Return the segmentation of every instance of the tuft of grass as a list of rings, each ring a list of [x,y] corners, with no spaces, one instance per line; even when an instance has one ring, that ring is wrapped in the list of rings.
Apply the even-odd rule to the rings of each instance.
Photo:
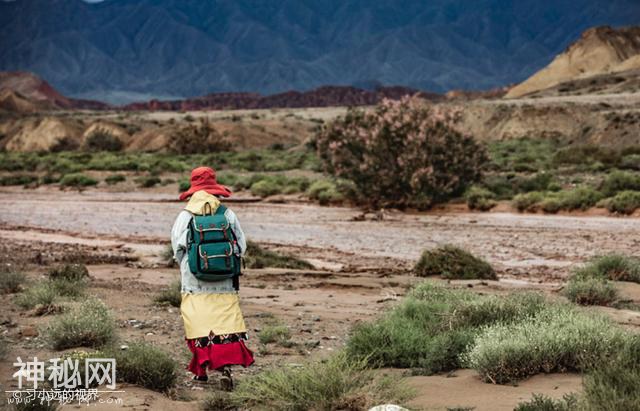
[[[592,277],[617,281],[626,281],[640,283],[640,259],[619,254],[611,254],[597,257],[583,267],[575,271],[575,275],[582,277]]]
[[[67,174],[62,177],[60,181],[60,186],[65,187],[74,187],[79,188],[98,185],[98,181],[81,173],[73,173],[71,174]]]
[[[634,336],[611,356],[588,372],[583,381],[583,399],[585,404],[583,408],[589,411],[602,411],[635,410],[640,409],[640,390],[638,390],[638,381],[640,381],[640,340],[639,336]]]
[[[91,298],[72,308],[50,322],[48,326],[44,329],[44,335],[53,349],[58,350],[79,347],[91,347],[95,348],[103,346],[114,341],[116,337],[115,324],[113,317],[104,303],[99,300]]]
[[[39,307],[41,312],[46,313],[55,311],[55,303],[59,295],[56,288],[51,281],[40,283],[28,288],[22,293],[16,296],[14,302],[21,308],[27,310]]]
[[[321,179],[322,180],[317,180],[310,185],[307,190],[307,195],[310,199],[318,201],[321,205],[325,205],[339,202],[344,200],[344,196],[339,192],[337,185],[333,182],[329,180]]]
[[[636,173],[616,170],[608,174],[606,178],[602,182],[599,189],[606,197],[611,197],[616,195],[620,192],[627,191],[640,191],[640,176]]]
[[[135,179],[135,180],[139,187],[144,188],[151,188],[161,183],[161,179],[159,177],[155,176],[142,176],[144,177],[139,177]]]
[[[181,293],[181,284],[180,280],[178,280],[173,282],[154,297],[154,303],[163,305],[167,304],[174,307],[180,307],[182,298]]]
[[[492,296],[488,297],[479,296],[467,290],[449,289],[442,285],[426,281],[414,288],[400,305],[373,322],[361,323],[354,328],[347,343],[347,351],[352,358],[363,359],[373,367],[394,367],[418,369],[420,373],[428,374],[455,369],[461,366],[459,357],[474,340],[481,327],[497,322],[504,323],[511,323],[535,314],[545,306],[544,298],[536,294],[517,294],[507,297]]]
[[[472,210],[487,211],[496,206],[495,195],[490,191],[488,189],[477,186],[473,186],[465,193],[465,197],[468,207]]]
[[[165,392],[176,384],[178,376],[178,366],[175,360],[166,352],[145,342],[136,342],[129,345],[126,350],[121,350],[113,349],[107,353],[110,357],[115,358],[117,366],[117,378],[125,382],[138,385],[159,392]]]
[[[258,334],[258,338],[261,344],[277,343],[283,345],[287,345],[290,339],[291,335],[289,328],[283,324],[269,324],[264,326]]]
[[[538,204],[544,200],[544,193],[537,191],[530,192],[516,195],[512,200],[512,204],[517,210],[521,212],[526,211],[532,212],[537,210]]]
[[[613,197],[606,200],[605,202],[605,206],[607,210],[613,213],[626,214],[631,214],[640,207],[640,191],[632,191],[626,190],[618,193]]]
[[[89,273],[87,267],[83,264],[63,264],[52,268],[46,273],[50,279],[62,279],[72,281],[78,281],[85,280],[89,278]]]
[[[433,250],[425,250],[413,269],[417,275],[423,277],[437,275],[450,279],[497,279],[497,275],[489,263],[473,255],[467,251],[452,245],[445,245]]]
[[[202,405],[202,411],[232,411],[237,409],[236,405],[233,401],[229,392],[216,390],[210,392],[204,399]]]
[[[253,195],[263,198],[282,193],[283,188],[281,184],[274,180],[268,179],[264,179],[254,183],[250,186],[250,190]]]
[[[339,353],[324,361],[309,362],[298,368],[272,368],[242,380],[235,391],[231,393],[232,400],[241,408],[254,409],[308,410],[366,409],[382,403],[402,403],[413,397],[413,392],[401,384],[402,380],[386,376],[378,376],[366,368],[365,362],[349,360],[345,353]]]
[[[617,290],[609,280],[591,277],[587,277],[573,276],[569,281],[564,291],[564,295],[572,302],[582,305],[599,305],[606,306],[610,305],[617,300],[618,296]]]
[[[499,384],[515,382],[535,374],[568,371],[585,371],[617,350],[630,337],[623,330],[611,323],[609,319],[593,313],[584,313],[569,305],[556,304],[543,309],[535,315],[518,322],[507,324],[497,323],[484,328],[461,358],[465,365],[476,370],[484,380]]]
[[[265,267],[292,269],[313,269],[313,267],[310,263],[292,256],[279,254],[275,252],[267,250],[261,247],[256,243],[250,241],[247,243],[246,260],[246,265],[250,268],[267,268]]]
[[[533,394],[532,398],[530,401],[519,403],[513,411],[578,411],[578,398],[576,394],[565,394],[562,399],[557,400],[541,394]]]
[[[109,185],[114,185],[120,182],[122,182],[126,181],[126,177],[124,175],[120,174],[114,174],[110,175],[105,178],[105,182]]]
[[[0,293],[4,294],[15,293],[20,291],[22,287],[26,280],[24,273],[17,269],[13,266],[8,264],[4,264],[0,266]]]

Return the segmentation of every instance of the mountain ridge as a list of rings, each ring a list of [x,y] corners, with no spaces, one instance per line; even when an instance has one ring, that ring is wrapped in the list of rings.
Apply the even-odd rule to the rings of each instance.
[[[368,83],[395,85],[441,93],[452,89],[483,90],[521,81],[546,64],[585,29],[598,24],[625,25],[640,20],[640,4],[632,0],[614,0],[604,5],[596,0],[558,0],[551,11],[534,1],[481,0],[474,2],[459,0],[433,0],[427,3],[414,0],[349,1],[325,0],[310,2],[297,1],[237,0],[184,1],[170,0],[111,0],[91,4],[76,0],[18,0],[10,3],[0,2],[0,70],[29,70],[46,79],[63,94],[78,98],[98,98],[108,95],[111,102],[124,103],[139,99],[140,95],[178,99],[210,93],[235,91],[274,94],[292,90],[303,92],[325,85],[350,86]]]

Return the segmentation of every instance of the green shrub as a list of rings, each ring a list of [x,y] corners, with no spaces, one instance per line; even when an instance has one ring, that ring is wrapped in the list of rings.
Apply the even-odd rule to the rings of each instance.
[[[586,210],[594,206],[603,198],[600,192],[588,187],[578,187],[572,190],[561,192],[560,201],[563,209],[570,210]]]
[[[482,297],[465,290],[449,289],[444,286],[427,281],[416,286],[403,301],[400,305],[373,322],[361,323],[354,328],[347,343],[347,351],[351,357],[366,360],[368,364],[377,367],[410,367],[418,369],[423,373],[428,374],[460,368],[459,356],[472,344],[481,327],[495,322],[506,323],[515,322],[534,314],[543,308],[545,303],[544,298],[531,294],[516,294],[506,297]]]
[[[640,191],[640,176],[636,173],[621,171],[613,171],[607,175],[607,176],[602,182],[599,188],[602,193],[607,197],[611,197],[622,191]]]
[[[582,408],[591,411],[603,411],[636,410],[640,409],[640,390],[638,390],[638,381],[640,381],[640,340],[639,336],[634,336],[612,355],[591,369],[583,379],[583,398],[586,406]]]
[[[0,293],[4,294],[13,293],[19,292],[25,282],[26,278],[23,272],[17,269],[13,266],[8,264],[2,264],[0,267]]]
[[[473,344],[462,357],[465,365],[476,370],[485,381],[501,384],[520,380],[535,374],[565,371],[584,371],[614,352],[629,337],[622,330],[614,325],[605,317],[592,313],[583,313],[572,307],[560,304],[551,306],[524,320],[508,324],[495,324],[484,328]]]
[[[605,279],[573,276],[569,281],[564,291],[564,295],[571,301],[581,305],[600,305],[607,306],[614,302],[617,298],[617,291],[611,282]]]
[[[553,158],[554,163],[560,165],[587,165],[596,163],[600,163],[609,167],[615,166],[620,160],[620,152],[609,148],[595,145],[571,145],[558,150],[556,152]]]
[[[565,394],[562,399],[555,400],[555,399],[539,394],[533,394],[532,400],[518,404],[514,411],[578,411],[578,397],[574,394]]]
[[[250,186],[250,190],[253,195],[264,198],[270,196],[281,193],[283,188],[279,183],[273,180],[269,179],[265,179],[255,183]]]
[[[84,149],[88,151],[120,151],[123,147],[123,143],[119,138],[108,132],[103,130],[96,130],[91,134],[87,137],[84,143]]]
[[[372,207],[411,207],[425,209],[463,193],[468,186],[480,180],[487,158],[485,150],[472,137],[461,134],[453,126],[453,115],[439,116],[419,99],[407,98],[398,101],[384,100],[373,110],[350,109],[344,117],[339,118],[329,125],[321,128],[316,137],[318,151],[327,171],[336,177],[352,180],[355,188],[353,200],[360,204]]]
[[[139,187],[144,188],[150,188],[155,186],[161,183],[161,179],[159,177],[153,176],[143,176],[145,177],[140,177],[135,180]]]
[[[623,169],[640,170],[640,154],[630,154],[623,157],[620,162],[620,168]]]
[[[44,329],[44,333],[52,348],[56,350],[60,350],[77,347],[90,347],[97,348],[114,341],[116,336],[114,319],[105,304],[99,300],[95,299],[88,299],[79,305],[72,308],[50,322],[48,326]],[[120,363],[118,363],[118,368],[120,373]]]
[[[465,198],[467,202],[468,207],[472,210],[487,211],[496,206],[497,204],[493,197],[495,197],[493,193],[487,189],[477,186],[472,186],[465,194]]]
[[[89,272],[87,268],[84,264],[64,264],[53,267],[49,270],[47,274],[50,279],[63,279],[71,281],[76,281],[85,280],[89,278]]]
[[[120,182],[122,182],[126,181],[126,176],[125,176],[121,174],[114,174],[110,175],[105,178],[105,182],[109,185],[114,185]]]
[[[55,303],[59,295],[58,291],[51,281],[46,281],[48,282],[39,283],[28,288],[22,293],[16,296],[14,302],[20,307],[24,309],[32,309],[39,306],[43,313],[55,311]]]
[[[618,254],[610,254],[608,255],[600,256],[593,259],[583,267],[577,270],[575,275],[579,277],[593,277],[603,279],[608,279],[616,281],[627,281],[640,283],[640,259]]]
[[[33,175],[23,174],[18,174],[16,175],[11,175],[0,177],[0,186],[27,185],[38,181],[38,177]]]
[[[290,340],[291,334],[289,329],[286,325],[282,324],[274,323],[276,324],[268,324],[263,327],[258,334],[258,338],[261,344],[277,343],[281,344],[286,342]]]
[[[181,290],[181,284],[180,280],[178,280],[173,282],[167,287],[163,289],[160,293],[155,296],[154,302],[158,304],[167,304],[174,307],[180,307],[182,299]]]
[[[325,205],[342,201],[344,197],[338,190],[336,183],[329,180],[316,180],[308,187],[307,191],[307,195],[310,199],[318,201],[321,205]]]
[[[607,211],[623,214],[632,214],[636,209],[640,208],[640,191],[621,191],[611,198],[607,200],[606,205]]]
[[[289,255],[282,255],[272,251],[264,249],[256,243],[250,241],[247,243],[246,260],[246,265],[250,268],[265,268],[270,267],[275,268],[298,269],[313,269],[313,266],[309,263],[305,261]]]
[[[491,265],[485,261],[460,248],[450,245],[445,245],[433,250],[425,250],[413,269],[417,275],[422,277],[438,275],[450,279],[497,279],[497,275]]]
[[[117,368],[117,375],[118,379],[128,383],[135,384],[155,391],[164,392],[176,384],[178,377],[178,365],[169,354],[164,351],[145,342],[137,342],[129,345],[126,350],[112,350],[108,354],[116,360]]]
[[[98,181],[92,178],[80,173],[75,173],[71,174],[67,174],[62,177],[59,184],[63,187],[84,187],[97,185]]]
[[[340,353],[330,357],[326,360],[306,363],[301,367],[293,368],[278,367],[269,369],[242,380],[235,391],[231,395],[235,403],[243,409],[315,410],[364,409],[383,403],[402,403],[412,397],[413,392],[402,385],[402,380],[385,376],[379,377],[366,368],[365,362],[349,360],[346,355]]]
[[[516,195],[513,199],[512,204],[517,210],[521,212],[526,211],[536,211],[538,204],[544,200],[544,193],[535,191],[530,193],[520,194]]]

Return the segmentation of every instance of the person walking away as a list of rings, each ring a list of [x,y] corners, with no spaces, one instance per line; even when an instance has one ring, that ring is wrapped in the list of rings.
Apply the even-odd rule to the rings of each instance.
[[[194,374],[194,381],[208,381],[207,369],[220,371],[222,387],[229,390],[233,388],[233,381],[229,367],[233,365],[251,366],[254,362],[253,354],[244,343],[248,339],[247,330],[239,304],[239,277],[241,273],[241,259],[246,249],[246,240],[236,214],[221,203],[219,198],[229,198],[232,192],[226,187],[217,183],[215,171],[208,167],[198,167],[191,172],[191,187],[179,196],[180,200],[188,200],[184,209],[178,214],[171,232],[171,239],[174,256],[180,267],[182,300],[180,309],[184,324],[186,342],[193,356],[187,368]]]

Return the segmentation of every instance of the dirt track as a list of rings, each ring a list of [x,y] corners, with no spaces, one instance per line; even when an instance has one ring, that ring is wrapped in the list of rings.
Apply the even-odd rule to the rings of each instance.
[[[352,208],[327,207],[305,204],[244,203],[231,205],[238,215],[248,237],[256,241],[291,247],[304,247],[309,257],[341,263],[347,258],[349,264],[392,267],[406,265],[414,261],[424,249],[445,243],[461,245],[491,261],[506,275],[554,275],[564,272],[563,268],[582,261],[591,256],[612,251],[634,253],[640,244],[640,219],[596,216],[592,217],[527,215],[502,212],[490,213],[407,214],[394,212],[387,213],[384,221],[352,221],[360,212]],[[165,244],[174,218],[183,204],[168,201],[174,197],[168,194],[110,193],[91,192],[60,195],[59,191],[17,191],[0,191],[0,224],[7,226],[27,226],[40,229],[57,230],[85,237],[98,236],[136,242],[145,240]]]

